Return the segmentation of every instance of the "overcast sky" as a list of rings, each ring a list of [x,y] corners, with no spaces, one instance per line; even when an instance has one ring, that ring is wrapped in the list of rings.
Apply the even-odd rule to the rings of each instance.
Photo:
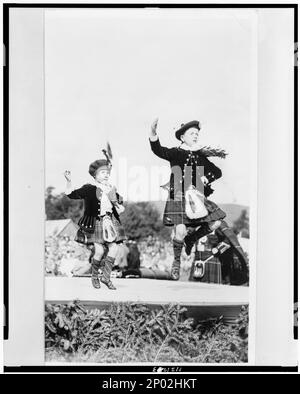
[[[159,117],[158,133],[162,144],[170,147],[179,145],[173,133],[182,123],[195,119],[201,120],[200,144],[227,149],[229,156],[225,159],[211,159],[223,170],[223,178],[214,183],[213,200],[219,203],[234,203],[250,205],[250,178],[255,120],[256,97],[255,92],[255,55],[256,45],[252,11],[228,10],[152,10],[49,10],[45,14],[45,66],[46,138],[46,186],[53,185],[58,193],[63,190],[65,182],[63,175],[65,169],[71,170],[75,187],[90,181],[88,170],[89,163],[102,156],[100,151],[109,140],[114,154],[114,179],[120,191],[131,200],[157,199],[160,184],[165,183],[169,176],[168,163],[154,156],[150,149],[148,138],[150,126],[155,117]],[[161,170],[160,179],[155,174]]]

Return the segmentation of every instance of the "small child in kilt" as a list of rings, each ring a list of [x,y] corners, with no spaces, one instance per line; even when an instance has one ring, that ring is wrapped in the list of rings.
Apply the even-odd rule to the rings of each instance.
[[[156,119],[152,125],[150,135],[150,143],[152,151],[159,157],[166,160],[170,163],[171,173],[168,189],[169,194],[164,213],[163,221],[164,225],[174,227],[173,247],[174,255],[174,259],[171,270],[171,279],[178,280],[180,276],[181,253],[184,245],[187,255],[189,255],[196,240],[206,235],[220,226],[221,220],[227,215],[216,204],[206,198],[214,192],[210,185],[212,182],[221,177],[222,173],[220,169],[207,159],[210,156],[225,157],[226,153],[222,150],[207,148],[199,148],[198,143],[199,131],[201,127],[199,121],[192,121],[182,125],[175,133],[175,136],[181,143],[180,147],[168,148],[161,146],[157,133],[157,127],[158,119]],[[185,208],[186,204],[185,197],[185,191],[193,187],[201,192],[204,197],[204,205],[208,214],[204,217],[197,219],[191,219],[187,216]]]
[[[99,159],[90,164],[89,169],[89,174],[95,179],[94,184],[85,184],[81,188],[73,190],[71,180],[71,175],[70,171],[65,171],[64,175],[67,181],[66,194],[71,199],[84,199],[84,214],[78,221],[79,229],[74,240],[89,246],[94,244],[94,254],[91,259],[92,274],[91,278],[93,287],[100,289],[100,281],[112,290],[116,289],[111,281],[110,276],[118,250],[118,243],[122,242],[125,238],[125,233],[122,225],[120,221],[119,214],[124,210],[122,197],[117,192],[115,187],[108,183],[111,170],[111,164],[109,160]],[[98,275],[100,267],[103,275]]]

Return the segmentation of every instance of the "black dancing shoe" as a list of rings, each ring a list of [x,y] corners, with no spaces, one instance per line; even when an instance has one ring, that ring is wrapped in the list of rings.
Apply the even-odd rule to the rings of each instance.
[[[116,290],[116,288],[113,284],[111,280],[107,280],[102,277],[102,279],[100,276],[100,281],[108,287],[108,289],[112,290]]]
[[[97,276],[92,276],[91,279],[93,287],[97,289],[100,289],[101,287],[99,279]]]

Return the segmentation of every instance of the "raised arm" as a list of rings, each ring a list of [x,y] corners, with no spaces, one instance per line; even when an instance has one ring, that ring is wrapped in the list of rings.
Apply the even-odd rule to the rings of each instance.
[[[67,170],[66,170],[64,174],[65,177],[67,182],[66,185],[65,194],[71,199],[84,199],[86,195],[87,191],[86,185],[83,185],[81,188],[77,189],[73,189],[71,178],[71,172]]]
[[[158,119],[157,120],[156,118],[151,127],[150,135],[149,137],[151,148],[154,154],[163,159],[170,161],[174,150],[173,148],[168,148],[161,146],[157,133],[157,129]]]

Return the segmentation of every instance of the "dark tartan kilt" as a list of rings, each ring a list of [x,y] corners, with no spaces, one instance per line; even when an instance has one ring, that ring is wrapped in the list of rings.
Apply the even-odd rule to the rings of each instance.
[[[220,284],[222,283],[222,279],[221,264],[219,260],[215,257],[205,263],[205,269],[203,278],[195,279],[201,281],[199,282],[214,283]]]
[[[103,235],[103,217],[100,217],[102,218],[96,220],[94,233],[90,233],[86,232],[82,229],[81,228],[78,230],[74,240],[79,243],[87,245],[90,245],[95,243],[104,244],[108,242],[104,240]],[[120,222],[112,215],[111,218],[117,234],[117,239],[113,242],[119,243],[125,240],[126,239],[125,232],[124,228]]]
[[[209,212],[207,216],[199,219],[192,219],[188,218],[185,212],[185,196],[180,200],[172,200],[170,199],[167,201],[163,217],[163,222],[165,226],[172,226],[180,224],[184,224],[188,227],[196,227],[200,226],[203,222],[209,223],[214,221],[223,219],[226,217],[226,213],[218,207],[218,205],[211,201],[207,199],[204,200],[204,203],[207,210]]]

